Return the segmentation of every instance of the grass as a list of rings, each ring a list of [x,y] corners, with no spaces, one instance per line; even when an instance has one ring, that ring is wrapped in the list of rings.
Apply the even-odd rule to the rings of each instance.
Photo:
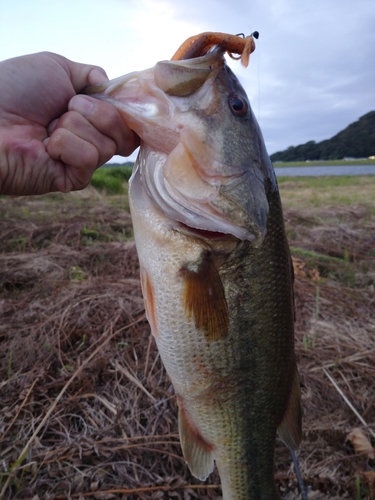
[[[275,168],[295,167],[299,167],[304,166],[304,167],[317,166],[341,166],[354,165],[352,164],[359,165],[375,165],[375,160],[371,159],[355,159],[351,161],[345,160],[329,160],[311,161],[307,162],[303,161],[299,162],[273,162]]]
[[[307,186],[312,188],[321,189],[336,187],[352,187],[365,186],[370,184],[374,186],[375,184],[375,176],[316,176],[297,177],[291,176],[289,177],[278,177],[278,183],[281,184],[288,182],[297,182],[301,188],[302,187]]]
[[[106,191],[106,193],[111,194],[120,194],[125,192],[126,188],[126,184],[129,180],[132,173],[132,168],[128,166],[123,167],[119,166],[113,167],[107,167],[98,169],[94,174],[91,181],[91,185],[97,189]]]
[[[278,178],[278,182],[283,203],[287,208],[296,208],[309,206],[318,207],[333,205],[338,206],[349,206],[358,203],[368,203],[370,212],[374,209],[372,202],[374,198],[375,186],[375,176],[329,176],[325,177],[282,177]]]
[[[59,498],[110,498],[116,490],[116,498],[186,498],[215,499],[221,494],[216,472],[203,484],[192,478],[181,455],[177,432],[177,404],[144,315],[137,258],[133,240],[125,176],[108,171],[107,178],[120,179],[122,186],[120,194],[110,194],[105,178],[99,192],[93,188],[71,195],[54,194],[42,197],[0,198],[0,303],[3,311],[0,329],[0,431],[0,494],[4,499]],[[345,498],[371,499],[374,495],[375,463],[354,451],[345,441],[350,430],[361,425],[323,371],[329,372],[362,417],[373,427],[375,420],[375,374],[374,305],[375,271],[374,231],[375,225],[375,177],[325,178],[288,178],[279,181],[295,274],[296,336],[295,344],[301,381],[304,415],[304,435],[299,457],[303,476],[315,500]],[[290,454],[282,444],[277,443],[275,473],[278,486],[289,500],[299,498],[295,479],[290,470]]]
[[[372,260],[375,254],[370,227],[375,215],[374,193],[375,189],[375,177],[371,176],[361,177],[312,177],[279,179],[280,192],[286,219],[286,228],[292,255],[302,260],[310,269],[315,269],[322,280],[332,280],[351,289],[361,286],[372,286],[375,278],[368,271],[372,266]],[[366,253],[366,258],[361,259]]]
[[[12,366],[12,359],[13,351],[11,346],[9,350],[8,367],[7,376],[7,380],[10,380],[11,376]]]
[[[315,311],[312,323],[312,327],[311,332],[305,332],[302,339],[304,350],[308,352],[309,348],[315,349],[316,345],[316,326],[319,319],[320,309],[320,290],[319,286],[316,287],[315,304]]]
[[[294,254],[303,257],[310,258],[318,260],[320,259],[326,261],[342,262],[342,259],[340,259],[336,257],[329,256],[315,252],[296,247],[291,246],[290,249],[293,255]]]

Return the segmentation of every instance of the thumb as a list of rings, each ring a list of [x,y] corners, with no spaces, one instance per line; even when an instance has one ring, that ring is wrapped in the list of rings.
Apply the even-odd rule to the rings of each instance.
[[[103,69],[98,66],[87,65],[70,61],[69,62],[69,67],[71,78],[72,84],[76,92],[80,92],[83,88],[89,85],[97,85],[109,81],[106,73]]]
[[[76,93],[80,92],[85,87],[89,85],[96,85],[108,81],[108,77],[105,71],[101,67],[93,65],[78,63],[70,60],[61,55],[49,53],[49,55],[55,59],[65,70],[68,74],[74,89]]]

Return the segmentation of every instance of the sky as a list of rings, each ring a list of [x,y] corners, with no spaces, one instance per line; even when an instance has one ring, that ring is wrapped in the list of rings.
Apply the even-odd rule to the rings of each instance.
[[[229,63],[247,92],[254,112],[261,127],[269,154],[312,140],[319,141],[330,138],[364,114],[375,109],[375,0],[369,0],[259,0],[61,0],[3,0],[0,5],[0,60],[45,50],[58,53],[75,61],[98,65],[104,68],[110,78],[151,67],[158,61],[169,59],[186,38],[204,31],[218,31],[235,34],[242,32],[247,35],[256,30],[261,34],[247,69],[234,60]],[[127,159],[117,157],[112,160],[128,161],[136,159],[134,155]]]

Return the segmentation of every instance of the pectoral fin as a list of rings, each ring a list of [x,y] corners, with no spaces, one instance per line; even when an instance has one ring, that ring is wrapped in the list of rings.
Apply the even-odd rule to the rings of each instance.
[[[209,255],[205,255],[199,264],[189,265],[181,269],[181,273],[184,278],[184,294],[183,299],[185,306],[185,312],[188,319],[194,318],[196,327],[203,332],[208,340],[212,341],[219,340],[226,337],[229,327],[228,306],[226,301],[224,289],[219,274],[211,260]]]
[[[179,414],[179,432],[181,445],[184,457],[192,474],[200,480],[205,480],[214,469],[213,446],[204,439],[192,422],[184,406],[182,398],[178,396]]]
[[[301,440],[302,430],[301,399],[299,379],[297,369],[294,376],[291,390],[288,403],[282,420],[278,428],[278,434],[281,440],[292,450],[298,449]]]

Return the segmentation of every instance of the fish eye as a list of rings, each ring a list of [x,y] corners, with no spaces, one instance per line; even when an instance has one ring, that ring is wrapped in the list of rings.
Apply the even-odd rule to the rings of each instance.
[[[229,97],[229,105],[233,114],[238,117],[243,117],[247,115],[248,109],[248,104],[246,100],[241,96],[235,94]]]

